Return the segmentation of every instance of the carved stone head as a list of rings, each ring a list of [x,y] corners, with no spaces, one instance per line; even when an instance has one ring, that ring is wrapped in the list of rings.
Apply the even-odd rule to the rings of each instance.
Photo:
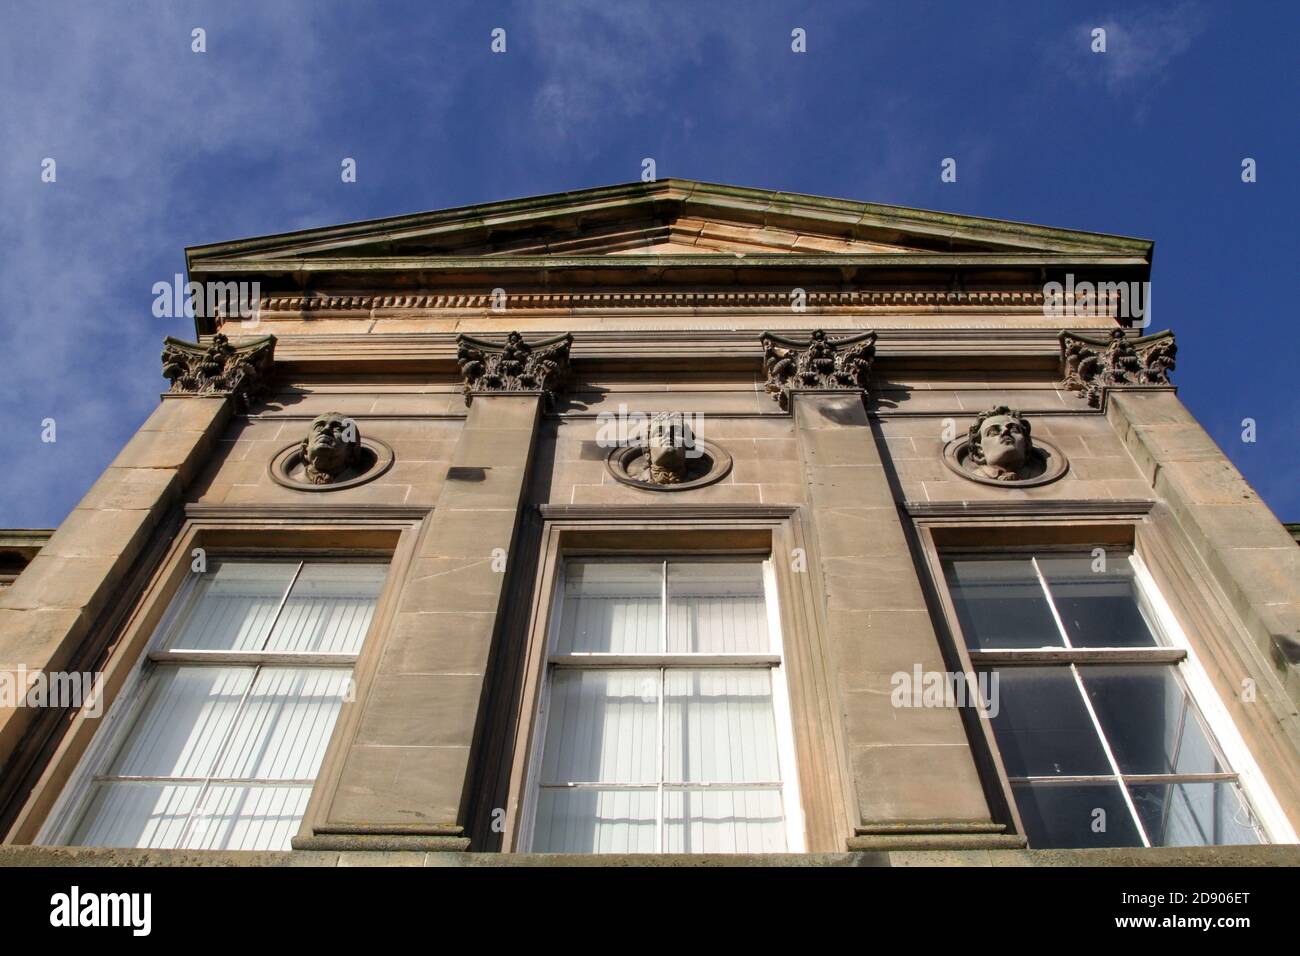
[[[309,433],[301,442],[301,454],[307,480],[315,484],[327,484],[340,480],[350,470],[360,466],[362,459],[362,446],[359,433],[354,421],[336,412],[330,412],[318,416],[311,424]]]
[[[694,444],[693,435],[681,412],[661,412],[653,415],[648,423],[645,440],[646,456],[648,460],[650,479],[659,484],[669,484],[681,482],[686,478],[688,467],[688,451]]]
[[[995,406],[979,415],[969,431],[969,463],[978,474],[1001,481],[1013,481],[1029,477],[1025,470],[1030,463],[1033,447],[1030,424],[1020,413],[1005,406]]]

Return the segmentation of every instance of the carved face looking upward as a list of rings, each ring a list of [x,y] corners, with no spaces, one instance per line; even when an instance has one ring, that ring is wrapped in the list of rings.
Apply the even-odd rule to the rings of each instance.
[[[307,437],[303,439],[302,454],[308,479],[316,483],[327,483],[336,479],[349,467],[360,460],[361,442],[355,422],[339,413],[331,412],[317,417],[312,423]]]
[[[974,470],[986,477],[1007,481],[1026,478],[1031,462],[1033,447],[1029,422],[1016,411],[1004,406],[995,406],[979,415],[969,432],[969,461]]]
[[[996,415],[984,420],[980,430],[980,443],[985,464],[1011,472],[1019,471],[1026,463],[1029,447],[1028,437],[1023,423],[1019,418],[1008,415]]]
[[[646,451],[652,479],[661,484],[680,482],[685,478],[687,467],[687,449],[692,443],[689,429],[681,413],[660,413],[652,417],[647,428]]]

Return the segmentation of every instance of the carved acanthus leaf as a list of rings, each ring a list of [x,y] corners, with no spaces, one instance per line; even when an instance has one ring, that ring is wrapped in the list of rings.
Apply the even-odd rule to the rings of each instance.
[[[467,405],[471,402],[472,393],[479,391],[515,392],[520,391],[541,391],[549,404],[567,379],[572,335],[566,334],[527,344],[519,332],[510,332],[505,343],[497,343],[462,335],[458,337],[458,364],[464,380],[464,391]]]
[[[163,376],[171,382],[169,392],[181,394],[227,393],[239,412],[245,410],[251,400],[265,389],[274,361],[275,336],[269,335],[231,345],[226,335],[217,333],[207,346],[166,336],[161,356]]]
[[[1169,385],[1169,372],[1175,368],[1176,344],[1171,330],[1130,339],[1124,329],[1114,329],[1106,336],[1089,336],[1063,332],[1060,337],[1065,387],[1083,393],[1092,407],[1101,407],[1105,388],[1111,386]]]
[[[823,330],[814,330],[806,343],[771,333],[763,333],[765,388],[779,403],[782,409],[789,410],[791,393],[798,390],[851,389],[865,389],[868,385],[870,370],[875,354],[876,333],[872,331],[836,339],[829,338]]]

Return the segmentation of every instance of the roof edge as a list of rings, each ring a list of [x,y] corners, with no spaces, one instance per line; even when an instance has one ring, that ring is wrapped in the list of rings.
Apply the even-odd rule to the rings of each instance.
[[[857,224],[919,230],[959,240],[1005,242],[1015,239],[1035,239],[1080,251],[1121,251],[1150,257],[1154,244],[1151,240],[932,210],[674,178],[665,178],[650,183],[636,182],[595,187],[354,222],[186,247],[187,266],[199,260],[230,258],[334,240],[368,238],[379,241],[421,228],[470,228],[501,219],[538,218],[597,203],[628,202],[671,202],[726,205],[739,203],[753,211],[849,221]]]

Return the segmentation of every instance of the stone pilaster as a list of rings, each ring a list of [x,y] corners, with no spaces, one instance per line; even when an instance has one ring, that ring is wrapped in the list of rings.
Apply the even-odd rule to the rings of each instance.
[[[386,650],[364,700],[363,710],[328,811],[327,824],[316,827],[316,837],[294,843],[301,848],[417,846],[426,849],[464,849],[472,755],[486,692],[485,681],[494,632],[506,592],[507,556],[512,555],[544,395],[538,391],[471,392],[472,403],[444,484],[405,583]]]
[[[129,570],[148,544],[168,509],[179,501],[184,488],[206,462],[231,416],[231,395],[210,390],[202,395],[168,394],[10,588],[0,593],[0,665],[8,669],[25,668],[30,675],[64,669],[95,634]],[[0,786],[10,789],[22,778],[31,749],[22,739],[39,714],[30,707],[0,708]]]
[[[894,707],[892,700],[894,675],[947,670],[883,463],[865,409],[861,391],[795,391],[791,395],[797,439],[808,488],[815,547],[825,591],[825,610],[832,655],[838,677],[837,704],[842,717],[857,818],[851,822],[858,836],[849,841],[856,848],[929,840],[933,842],[999,833],[1003,828],[992,821],[960,712],[944,707]]]
[[[1275,667],[1293,702],[1300,703],[1300,547],[1171,390],[1126,390],[1110,394],[1106,413],[1156,493],[1166,502],[1262,652]]]

